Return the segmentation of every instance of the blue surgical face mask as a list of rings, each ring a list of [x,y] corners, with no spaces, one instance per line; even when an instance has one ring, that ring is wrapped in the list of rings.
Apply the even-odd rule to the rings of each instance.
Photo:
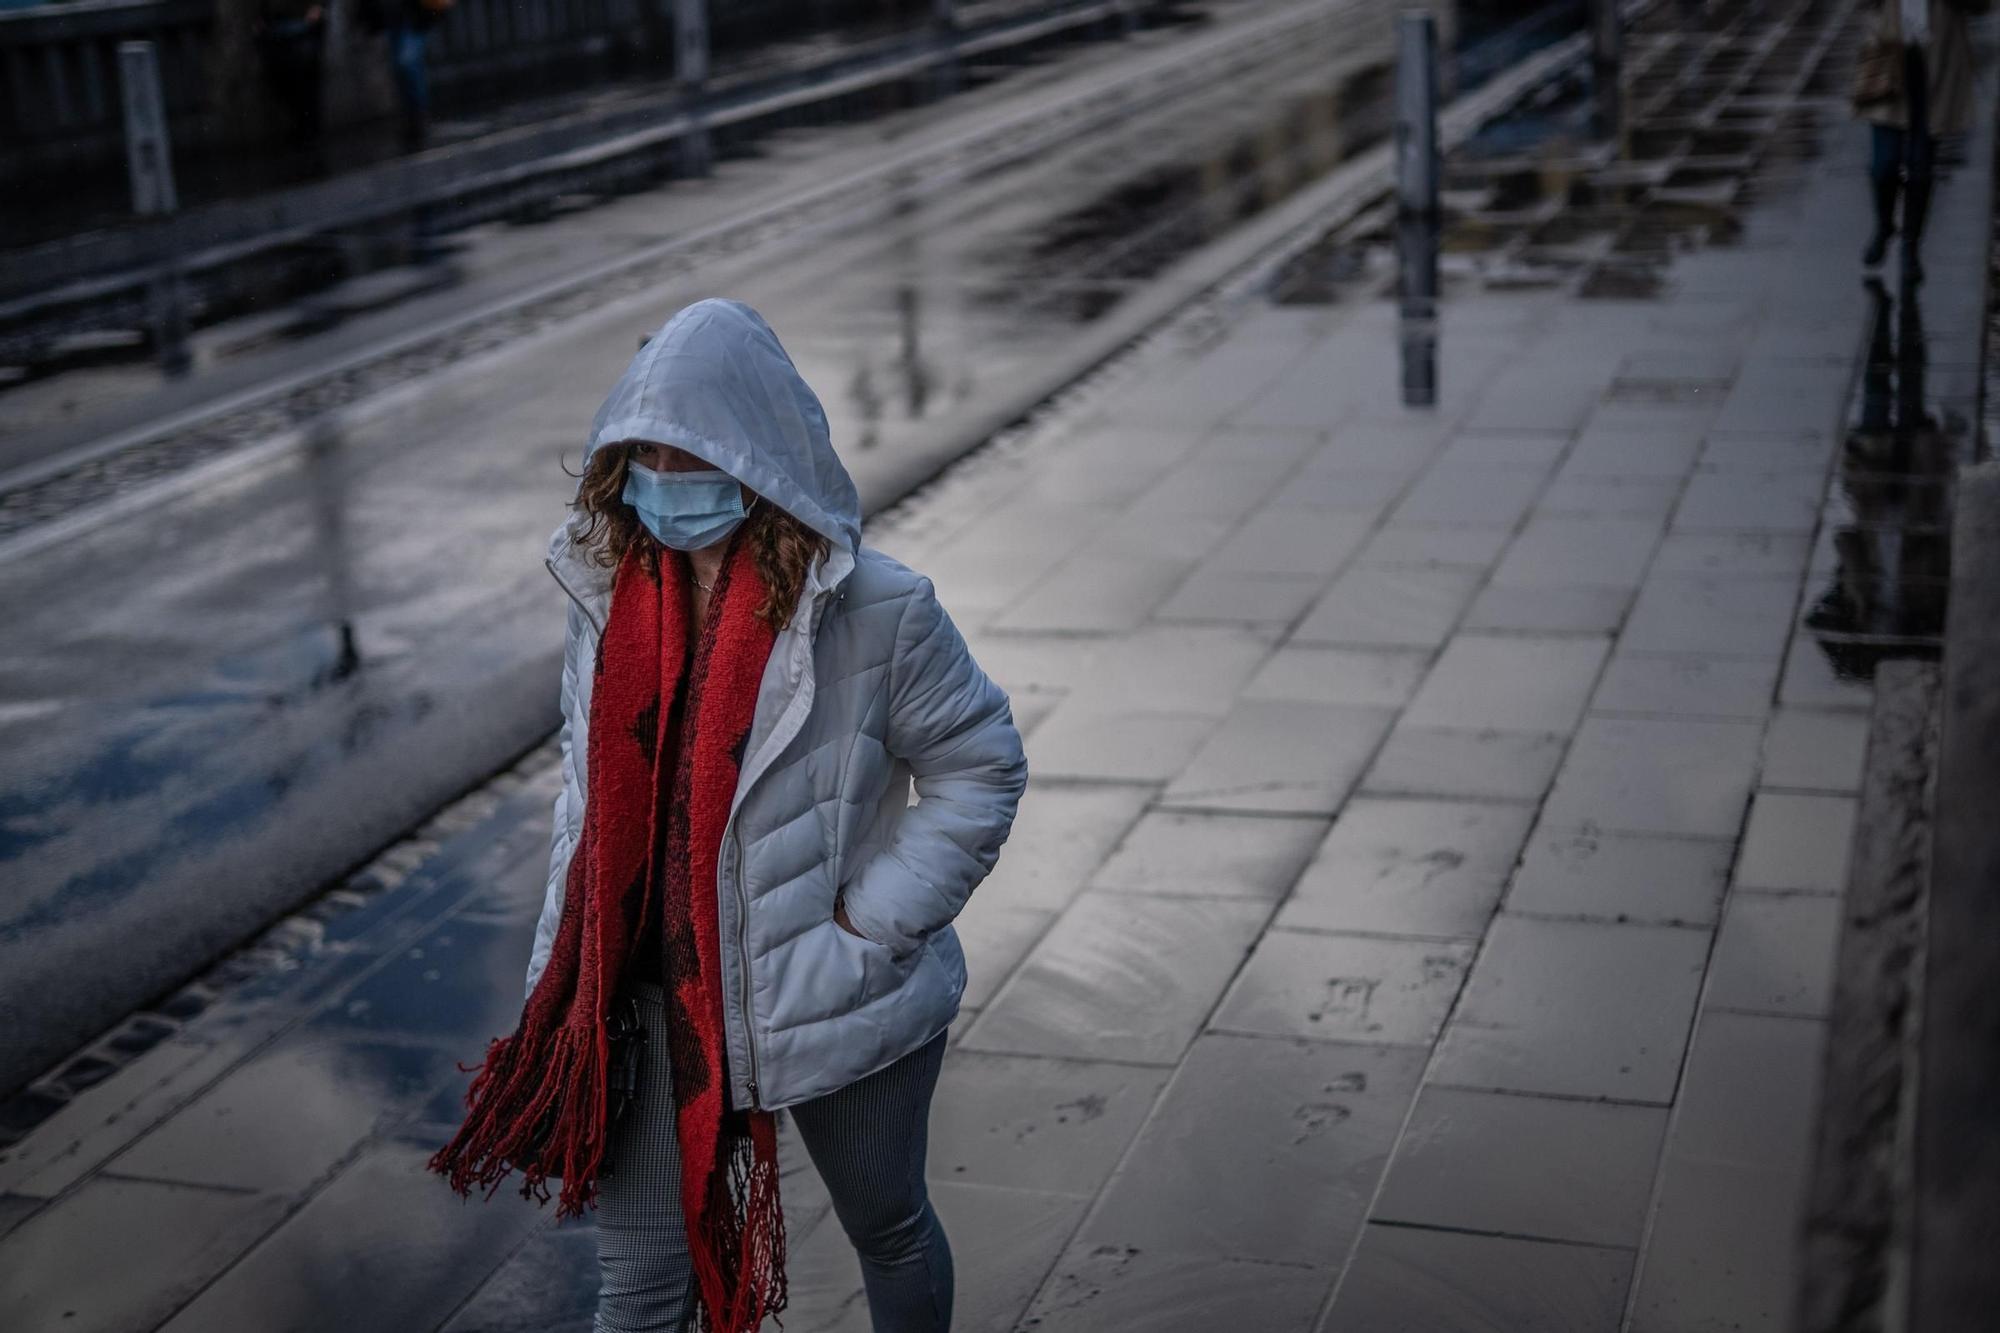
[[[739,482],[727,473],[717,469],[682,471],[656,471],[634,462],[628,465],[628,477],[621,497],[632,506],[647,529],[665,546],[682,551],[704,548],[727,538],[747,515]]]

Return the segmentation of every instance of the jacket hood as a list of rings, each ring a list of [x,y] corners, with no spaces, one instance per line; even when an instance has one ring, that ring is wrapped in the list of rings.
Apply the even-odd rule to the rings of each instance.
[[[825,411],[765,320],[751,307],[733,300],[707,298],[677,311],[637,352],[595,415],[585,453],[586,460],[602,447],[636,440],[683,448],[750,486],[765,502],[775,504],[829,540],[833,549],[819,580],[828,587],[850,570],[859,539],[860,515],[857,488],[833,448]]]

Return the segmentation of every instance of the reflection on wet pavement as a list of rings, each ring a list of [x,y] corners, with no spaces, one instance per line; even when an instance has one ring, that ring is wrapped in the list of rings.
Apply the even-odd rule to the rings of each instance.
[[[1966,395],[1939,396],[1927,379],[1928,347],[1923,323],[1921,287],[1906,284],[1894,296],[1880,281],[1870,281],[1871,317],[1866,359],[1839,462],[1836,489],[1819,560],[1815,564],[1821,590],[1803,620],[1839,677],[1868,681],[1881,661],[1911,657],[1934,659],[1941,656],[1949,578],[1954,479],[1959,467],[1974,460],[1975,428]]]

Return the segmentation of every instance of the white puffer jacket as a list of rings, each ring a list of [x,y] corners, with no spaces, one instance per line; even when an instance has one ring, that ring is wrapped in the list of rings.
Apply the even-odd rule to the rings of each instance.
[[[667,442],[706,459],[830,539],[831,553],[813,567],[790,625],[778,635],[765,671],[716,874],[731,1105],[778,1108],[824,1094],[871,1073],[923,1044],[954,1019],[966,982],[965,959],[950,923],[997,860],[1026,782],[1026,762],[1006,694],[979,669],[927,579],[859,541],[859,505],[852,481],[832,449],[822,408],[763,319],[738,302],[707,300],[683,309],[640,350],[598,413],[588,448],[630,440]],[[583,822],[592,666],[609,601],[611,572],[581,558],[570,520],[553,535],[548,567],[571,597],[562,684],[564,789],[558,799],[547,891],[526,980],[530,992],[545,966],[562,909],[568,868]],[[837,895],[862,937],[844,931],[833,919]]]

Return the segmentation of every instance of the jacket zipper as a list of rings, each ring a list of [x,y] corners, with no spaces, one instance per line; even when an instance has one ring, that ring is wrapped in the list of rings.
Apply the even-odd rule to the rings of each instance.
[[[749,907],[743,869],[743,860],[740,839],[732,834],[731,847],[736,889],[739,902],[739,970],[741,974],[742,1011],[749,1062],[747,1085],[753,1110],[757,1108],[759,1095],[757,1055],[749,956],[747,945],[747,920]]]

